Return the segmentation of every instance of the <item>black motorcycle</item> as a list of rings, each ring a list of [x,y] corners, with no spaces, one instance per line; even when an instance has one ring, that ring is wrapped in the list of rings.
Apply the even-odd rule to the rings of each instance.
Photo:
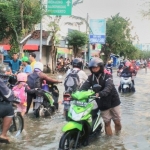
[[[15,113],[13,117],[12,125],[10,126],[9,131],[12,135],[17,137],[19,134],[20,136],[20,134],[24,128],[24,120],[21,114],[21,112],[17,112],[17,105],[15,105],[20,103],[20,99],[15,97],[11,102],[3,100],[3,97],[0,97],[1,98],[1,102],[5,103],[9,103],[11,104],[13,108]],[[8,82],[10,77],[9,75],[0,74],[0,78],[4,80],[3,81],[9,86],[7,87],[11,87],[11,84]],[[3,121],[3,120],[4,119],[0,118],[0,130],[1,132]]]
[[[17,107],[17,106],[15,105],[20,103],[20,99],[16,98],[11,102],[5,102],[5,101],[2,103],[10,103],[13,107],[15,113],[12,120],[12,123],[9,129],[10,134],[15,137],[19,136],[24,128],[24,120],[21,114],[21,113],[16,111]],[[1,118],[0,118],[0,133],[2,130],[3,119]]]

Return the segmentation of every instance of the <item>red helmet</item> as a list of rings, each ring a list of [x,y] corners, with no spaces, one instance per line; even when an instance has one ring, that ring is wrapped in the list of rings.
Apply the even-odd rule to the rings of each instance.
[[[125,64],[126,67],[130,67],[131,66],[131,62],[127,61]]]

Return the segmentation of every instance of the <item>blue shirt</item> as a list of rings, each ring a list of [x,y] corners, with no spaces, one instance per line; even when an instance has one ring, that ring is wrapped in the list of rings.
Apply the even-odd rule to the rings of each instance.
[[[24,73],[32,73],[32,69],[30,65],[27,65],[23,70]]]
[[[12,71],[12,73],[17,73],[15,72],[19,71],[21,63],[21,61],[19,60],[13,61],[15,60],[10,60],[9,63],[9,65]]]

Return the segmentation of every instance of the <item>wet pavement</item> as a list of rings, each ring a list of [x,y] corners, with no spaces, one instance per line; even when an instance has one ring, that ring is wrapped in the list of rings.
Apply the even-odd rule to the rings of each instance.
[[[144,69],[139,71],[135,80],[135,84],[136,92],[133,94],[119,94],[121,99],[122,123],[122,130],[119,135],[115,135],[115,134],[111,137],[106,136],[104,133],[100,136],[92,141],[88,147],[82,148],[84,150],[150,150],[150,69],[146,74]],[[31,108],[31,114],[25,117],[25,129],[21,135],[17,138],[11,138],[12,142],[8,145],[4,144],[0,144],[0,150],[57,150],[60,138],[62,134],[61,130],[62,126],[66,123],[63,117],[62,112],[63,105],[60,104],[60,112],[56,114],[50,118],[41,118],[37,119],[33,116]],[[118,88],[119,83],[120,79],[114,71],[113,77],[116,88]],[[59,100],[61,101],[62,99],[63,87],[63,83],[58,85],[60,92],[60,96]],[[112,122],[113,132],[114,130],[114,126]]]

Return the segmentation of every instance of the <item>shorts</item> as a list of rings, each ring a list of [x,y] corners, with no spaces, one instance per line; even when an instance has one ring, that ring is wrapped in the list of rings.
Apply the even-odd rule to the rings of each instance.
[[[26,105],[22,104],[18,104],[17,107],[17,111],[22,112],[26,112]]]
[[[12,105],[10,105],[10,104],[6,102],[7,103],[3,102],[0,102],[0,118],[9,117],[13,117],[14,115],[14,111]]]
[[[101,115],[105,123],[111,121],[112,118],[112,120],[116,120],[120,121],[121,120],[121,116],[120,105],[115,107],[114,107],[104,111],[101,111]]]

